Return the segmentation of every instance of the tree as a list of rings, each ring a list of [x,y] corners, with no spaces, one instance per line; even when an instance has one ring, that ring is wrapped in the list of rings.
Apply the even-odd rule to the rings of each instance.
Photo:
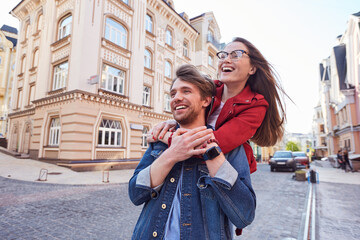
[[[300,151],[300,147],[297,145],[298,144],[292,141],[288,141],[290,142],[287,142],[286,146],[286,150],[291,151]]]

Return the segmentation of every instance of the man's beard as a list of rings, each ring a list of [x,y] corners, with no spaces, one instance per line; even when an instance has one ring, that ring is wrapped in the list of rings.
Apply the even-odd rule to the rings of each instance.
[[[197,117],[199,113],[194,112],[193,108],[191,111],[186,114],[182,115],[183,116],[178,116],[174,115],[174,119],[181,125],[187,125],[193,122],[194,122],[194,121]]]

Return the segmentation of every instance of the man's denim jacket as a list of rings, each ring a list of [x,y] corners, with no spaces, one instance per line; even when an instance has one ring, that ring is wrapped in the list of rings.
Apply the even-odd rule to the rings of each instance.
[[[134,230],[132,239],[144,240],[149,239],[163,239],[164,235],[165,227],[174,197],[181,172],[182,165],[184,164],[183,173],[180,207],[180,239],[194,239],[198,240],[209,239],[219,240],[220,239],[232,239],[232,223],[237,227],[241,229],[250,224],[254,219],[256,203],[256,197],[251,184],[249,166],[243,146],[238,147],[226,155],[227,160],[222,165],[214,178],[210,177],[206,164],[201,162],[201,159],[192,157],[183,162],[177,163],[169,173],[159,191],[155,188],[150,188],[150,166],[156,158],[160,156],[162,152],[166,150],[168,146],[160,142],[150,144],[129,182],[129,195],[132,202],[136,205],[145,204]]]

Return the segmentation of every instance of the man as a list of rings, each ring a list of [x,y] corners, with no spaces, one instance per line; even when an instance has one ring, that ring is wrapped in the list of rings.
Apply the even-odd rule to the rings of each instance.
[[[145,204],[134,230],[132,239],[217,239],[232,239],[232,223],[239,228],[243,228],[251,223],[254,217],[256,201],[254,192],[251,185],[249,168],[245,152],[242,146],[224,156],[213,137],[212,130],[205,127],[205,117],[206,109],[210,104],[215,88],[214,84],[202,77],[195,67],[190,65],[183,65],[177,70],[175,78],[171,86],[171,110],[175,119],[181,128],[175,131],[169,141],[169,146],[161,142],[151,143],[136,169],[133,176],[129,182],[129,195],[132,202],[136,205]]]

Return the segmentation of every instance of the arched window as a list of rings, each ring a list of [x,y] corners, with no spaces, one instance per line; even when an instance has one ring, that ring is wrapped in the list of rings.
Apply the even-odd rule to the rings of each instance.
[[[209,42],[213,42],[214,38],[214,34],[212,30],[208,29],[207,40]]]
[[[208,59],[208,65],[210,66],[214,66],[214,56],[210,53],[209,52]]]
[[[122,146],[122,128],[120,122],[115,120],[103,119],[100,125],[98,135],[98,145],[101,146]]]
[[[166,32],[166,44],[169,44],[167,45],[173,46],[173,44],[172,31],[169,29],[167,29]]]
[[[25,40],[24,38],[25,41],[29,38],[30,34],[30,26],[29,22],[27,22],[24,30],[25,34]]]
[[[60,21],[59,25],[58,36],[58,40],[59,40],[71,34],[72,22],[72,15],[68,15]]]
[[[148,14],[147,13],[145,20],[145,27],[146,31],[151,32],[152,34],[153,30],[153,24],[152,17]]]
[[[49,134],[49,139],[48,144],[52,146],[57,146],[59,145],[60,133],[61,127],[60,123],[60,119],[58,118],[54,118],[51,120]]]
[[[141,145],[144,149],[145,148],[148,146],[147,139],[148,128],[146,127],[144,127],[142,133],[142,141]]]
[[[150,106],[150,87],[144,86],[143,89],[143,97],[142,104],[145,106]]]
[[[189,46],[187,42],[185,40],[183,43],[183,56],[188,57],[189,57]]]
[[[106,19],[105,38],[114,43],[124,48],[127,48],[127,32],[125,28],[119,23],[110,18],[108,18]]]
[[[170,104],[171,98],[169,94],[167,93],[165,93],[164,98],[164,110],[170,112],[171,110]]]
[[[108,65],[104,64],[103,66],[102,79],[101,87],[106,90],[121,94],[124,94],[124,92],[125,72],[116,68],[112,67]]]
[[[151,69],[151,62],[152,58],[151,53],[149,50],[145,49],[144,54],[144,67],[149,68],[147,69]]]
[[[37,29],[36,27],[37,31],[41,31],[41,30],[43,26],[43,15],[44,14],[40,13],[37,19]]]
[[[33,54],[33,58],[32,67],[36,67],[38,66],[39,56],[39,49],[35,49],[34,53]]]
[[[165,77],[170,78],[172,77],[172,66],[170,62],[169,61],[165,61]]]

